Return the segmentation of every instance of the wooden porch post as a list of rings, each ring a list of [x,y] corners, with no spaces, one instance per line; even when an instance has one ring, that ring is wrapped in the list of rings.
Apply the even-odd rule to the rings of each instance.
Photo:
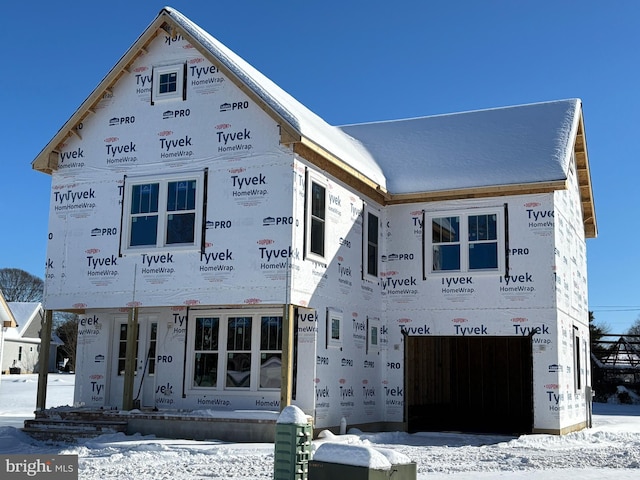
[[[284,308],[282,332],[282,354],[281,377],[280,411],[291,404],[292,397],[294,350],[293,340],[294,336],[294,306],[288,303]]]
[[[129,410],[133,409],[134,388],[134,381],[137,368],[136,354],[138,323],[138,308],[132,307],[129,312],[127,327],[126,347],[125,358],[124,386],[123,393],[123,410]]]
[[[46,406],[46,395],[48,375],[48,369],[52,328],[52,310],[45,310],[40,333],[40,337],[39,368],[36,405],[36,411],[44,410]]]

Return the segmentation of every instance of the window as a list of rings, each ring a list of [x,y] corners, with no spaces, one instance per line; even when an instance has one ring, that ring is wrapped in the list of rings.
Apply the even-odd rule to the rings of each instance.
[[[281,385],[282,339],[282,316],[270,311],[250,314],[230,311],[224,314],[212,315],[198,311],[189,321],[193,328],[189,327],[189,354],[192,359],[187,368],[187,374],[192,380],[189,390],[198,391],[205,388],[219,390],[234,391],[279,389]]]
[[[195,318],[195,338],[193,343],[194,353],[194,375],[193,385],[199,387],[217,387],[218,366],[219,324],[219,318],[215,317]]]
[[[475,210],[463,213],[457,212],[453,214],[433,214],[425,217],[426,228],[430,228],[431,239],[426,238],[425,244],[428,249],[425,256],[430,264],[430,272],[500,272],[504,266],[504,239],[503,214],[498,210]],[[429,235],[428,229],[424,234]]]
[[[128,323],[120,323],[120,329],[118,345],[118,358],[117,375],[122,377],[125,373],[127,336],[128,327]],[[139,329],[136,329],[136,340],[135,363],[137,366],[138,356],[138,351]]]
[[[371,318],[367,317],[367,349],[366,353],[375,353],[379,351],[379,344],[380,322],[378,318]]]
[[[149,375],[155,375],[156,359],[157,332],[158,325],[156,321],[151,324],[151,329],[149,337],[149,346],[148,350],[147,355],[148,370],[147,371]]]
[[[186,100],[186,90],[185,86],[186,68],[186,64],[178,64],[169,66],[155,67],[153,70],[152,85],[153,83],[151,103],[168,100]]]
[[[364,211],[363,242],[363,277],[369,280],[376,281],[378,276],[379,228],[379,217],[375,214],[365,207]]]
[[[280,388],[282,373],[281,369],[282,359],[282,317],[276,316],[261,316],[261,322],[260,345],[260,375],[259,384],[260,388]]]
[[[251,377],[251,343],[252,317],[232,317],[227,320],[228,325],[226,379],[225,387],[239,387],[246,388],[250,387]]]
[[[326,333],[327,337],[326,344],[327,348],[330,347],[336,347],[341,348],[343,343],[342,336],[342,313],[334,310],[328,309],[327,314],[327,322]]]
[[[573,346],[574,348],[574,385],[576,393],[582,389],[581,363],[580,340],[577,327],[574,326]]]
[[[325,253],[326,225],[326,184],[325,184],[309,175],[307,183],[306,221],[305,238],[305,257],[322,261],[324,261]]]
[[[125,193],[123,209],[122,247],[124,251],[132,251],[162,248],[199,248],[201,243],[203,200],[205,186],[204,172],[192,174],[160,178],[125,178]]]

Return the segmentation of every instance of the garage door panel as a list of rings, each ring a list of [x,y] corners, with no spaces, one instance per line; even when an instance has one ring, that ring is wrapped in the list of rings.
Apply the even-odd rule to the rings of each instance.
[[[531,340],[527,337],[407,337],[405,370],[409,431],[446,430],[512,433],[523,433],[531,430],[533,417],[532,410],[532,369]]]

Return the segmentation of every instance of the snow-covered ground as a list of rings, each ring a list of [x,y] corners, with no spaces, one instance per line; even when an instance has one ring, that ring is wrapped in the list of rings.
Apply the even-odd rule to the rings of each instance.
[[[594,428],[562,436],[540,435],[527,435],[516,437],[439,433],[406,434],[401,432],[372,434],[351,431],[343,436],[330,435],[313,441],[314,451],[325,441],[397,450],[418,464],[418,480],[445,478],[455,480],[512,479],[597,480],[606,479],[627,480],[640,478],[640,405],[594,404]],[[252,480],[273,479],[274,444],[233,444],[217,441],[168,440],[147,436],[106,435],[74,445],[37,442],[19,430],[24,419],[33,417],[36,399],[37,375],[5,375],[0,382],[0,454],[74,454],[79,456],[79,478],[90,480],[118,479],[123,480],[199,479]],[[72,404],[74,375],[50,375],[47,394],[47,407],[68,405]]]

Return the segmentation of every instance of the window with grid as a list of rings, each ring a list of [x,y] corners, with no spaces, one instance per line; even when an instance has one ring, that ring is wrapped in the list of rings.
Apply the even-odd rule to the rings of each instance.
[[[247,316],[240,317],[230,317],[227,321],[227,346],[226,387],[249,388],[251,384],[252,348],[252,318]]]
[[[117,375],[122,377],[125,373],[127,335],[128,329],[128,323],[120,323],[120,329],[118,345],[118,360]],[[136,328],[136,339],[135,364],[137,365],[138,356],[139,334],[139,330],[140,329]]]
[[[260,388],[281,388],[282,343],[282,316],[262,316],[261,321],[260,344]]]
[[[168,249],[199,248],[201,243],[203,202],[205,185],[203,171],[192,174],[159,178],[125,178],[125,186],[121,244],[123,252],[163,248]]]
[[[235,391],[277,390],[281,387],[283,320],[280,310],[264,310],[253,312],[234,310],[223,311],[196,312],[189,318],[188,339],[190,361],[187,366],[187,375],[193,380],[187,389],[195,392],[204,389]]]
[[[193,387],[216,387],[218,383],[219,339],[219,318],[215,317],[195,318],[194,360],[193,371]]]
[[[440,215],[436,214],[426,217],[425,227],[430,229],[430,235],[427,236],[425,244],[427,248],[426,257],[430,262],[430,272],[484,272],[499,271],[503,268],[505,255],[504,248],[504,236],[503,215],[499,210],[483,211],[457,212],[453,214]]]
[[[185,81],[186,73],[186,63],[166,66],[154,67],[152,77],[152,94],[151,103],[161,102],[169,100],[186,100],[186,85]]]

